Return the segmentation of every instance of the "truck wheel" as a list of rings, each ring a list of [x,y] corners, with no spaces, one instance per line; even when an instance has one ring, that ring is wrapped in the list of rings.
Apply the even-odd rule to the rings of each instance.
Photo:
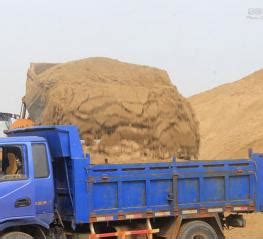
[[[1,239],[33,239],[33,237],[28,234],[21,232],[10,232],[8,233],[7,233],[2,236],[1,235]]]
[[[218,239],[218,237],[215,230],[207,223],[202,221],[192,221],[183,225],[180,230],[178,237],[178,239]]]

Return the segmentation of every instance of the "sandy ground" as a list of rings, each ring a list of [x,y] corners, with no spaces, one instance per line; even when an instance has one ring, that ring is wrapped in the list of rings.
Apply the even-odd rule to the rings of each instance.
[[[241,239],[239,238],[246,239],[262,239],[263,237],[263,224],[262,226],[263,220],[263,214],[257,213],[255,214],[253,214],[245,215],[247,226],[244,228],[236,228],[228,231],[227,230],[225,234],[227,239]]]

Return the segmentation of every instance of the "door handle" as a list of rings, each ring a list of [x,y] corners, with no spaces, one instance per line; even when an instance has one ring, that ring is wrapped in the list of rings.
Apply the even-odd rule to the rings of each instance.
[[[31,205],[31,199],[29,198],[24,198],[20,199],[17,199],[15,203],[15,207],[17,208],[22,207],[27,207]]]

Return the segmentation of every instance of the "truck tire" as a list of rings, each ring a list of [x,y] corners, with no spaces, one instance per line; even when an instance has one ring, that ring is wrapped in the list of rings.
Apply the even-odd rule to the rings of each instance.
[[[1,235],[1,239],[32,239],[34,238],[30,235],[22,232],[10,232],[8,233],[7,233],[2,236]]]
[[[178,239],[219,239],[216,232],[212,227],[212,226],[205,222],[201,221],[192,221],[187,223],[185,223],[181,228],[178,237]]]

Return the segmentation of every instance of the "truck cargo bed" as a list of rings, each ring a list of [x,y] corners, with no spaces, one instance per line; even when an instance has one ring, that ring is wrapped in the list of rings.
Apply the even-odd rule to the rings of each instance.
[[[136,217],[151,217],[170,216],[182,214],[191,214],[203,212],[244,211],[253,211],[255,203],[255,163],[251,160],[224,160],[220,161],[211,161],[179,162],[147,164],[117,165],[90,165],[87,171],[87,184],[86,193],[89,194],[87,205],[87,210],[82,212],[89,215],[88,221],[104,221],[117,220],[118,218],[129,219]]]

